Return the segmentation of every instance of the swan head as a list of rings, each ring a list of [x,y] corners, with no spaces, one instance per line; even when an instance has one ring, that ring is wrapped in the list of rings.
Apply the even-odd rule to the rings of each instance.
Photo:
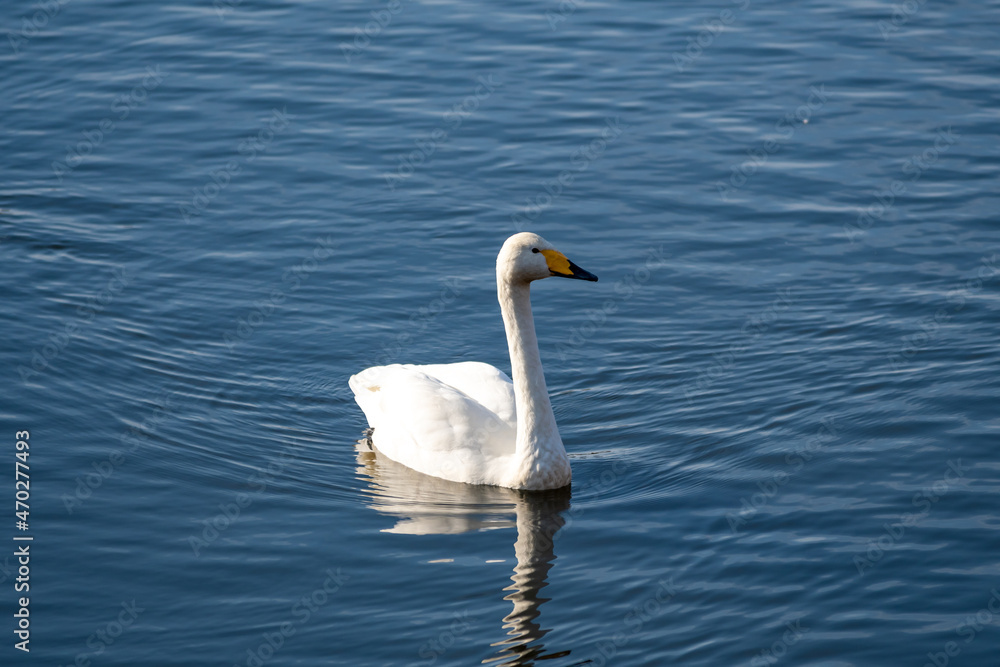
[[[528,282],[550,277],[563,277],[597,282],[598,277],[574,264],[553,246],[539,235],[528,232],[521,232],[508,238],[501,249],[497,259],[497,271],[498,277],[510,283],[521,282]]]

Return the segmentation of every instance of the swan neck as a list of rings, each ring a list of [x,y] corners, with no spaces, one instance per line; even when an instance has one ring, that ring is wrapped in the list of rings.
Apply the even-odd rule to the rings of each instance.
[[[544,377],[530,303],[530,283],[498,280],[498,294],[508,341],[514,387],[517,421],[516,457],[525,474],[539,470],[539,465],[558,475],[569,475],[569,463],[557,428]]]

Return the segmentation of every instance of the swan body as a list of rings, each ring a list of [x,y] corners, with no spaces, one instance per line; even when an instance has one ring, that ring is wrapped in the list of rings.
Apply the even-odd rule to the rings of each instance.
[[[396,364],[369,368],[350,378],[350,386],[372,429],[372,443],[384,456],[420,472],[451,481],[529,490],[557,489],[571,482],[570,463],[556,425],[545,382],[530,305],[530,282],[552,276],[597,281],[597,277],[578,267],[537,234],[522,232],[506,240],[497,258],[497,290],[509,347],[513,380],[497,368],[481,362],[428,365]]]

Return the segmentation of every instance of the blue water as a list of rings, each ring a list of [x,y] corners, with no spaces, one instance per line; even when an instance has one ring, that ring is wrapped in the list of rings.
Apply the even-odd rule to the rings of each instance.
[[[3,665],[707,665],[997,665],[1000,642],[1000,351],[998,3],[588,2],[270,2],[227,0],[161,4],[55,0],[2,5],[0,175],[2,414],[0,597]],[[482,360],[510,370],[492,273],[502,240],[522,228],[540,233],[601,282],[545,281],[534,288],[534,310],[550,393],[575,474],[571,491],[535,495],[450,484],[419,476],[357,447],[366,424],[347,387],[348,376],[374,363]],[[30,655],[14,649],[15,577],[15,535],[30,541]],[[15,431],[30,431],[30,529],[14,528]]]

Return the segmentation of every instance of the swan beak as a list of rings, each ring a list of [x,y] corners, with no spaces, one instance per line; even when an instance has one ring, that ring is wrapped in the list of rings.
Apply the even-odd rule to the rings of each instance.
[[[544,255],[551,275],[561,277],[597,282],[598,277],[573,263],[560,252],[555,250],[541,250],[542,254]]]

